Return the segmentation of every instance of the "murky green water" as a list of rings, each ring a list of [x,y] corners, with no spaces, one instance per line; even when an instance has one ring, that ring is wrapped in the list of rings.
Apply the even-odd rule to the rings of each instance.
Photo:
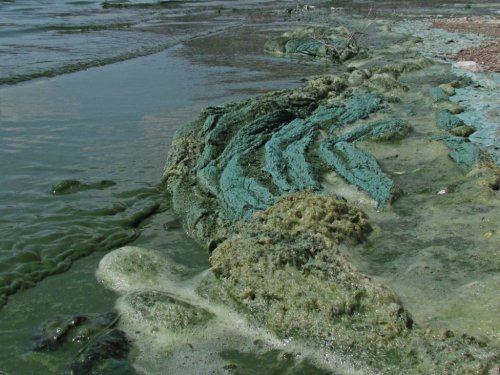
[[[157,189],[169,145],[176,130],[194,118],[202,108],[280,88],[297,86],[302,78],[339,69],[319,62],[273,58],[263,54],[262,47],[268,35],[286,30],[299,20],[284,19],[279,11],[253,12],[245,26],[239,26],[247,16],[243,2],[189,2],[167,9],[149,9],[144,7],[106,8],[96,1],[40,3],[39,2],[0,2],[0,50],[3,56],[0,65],[0,83],[13,83],[41,76],[51,76],[116,62],[111,65],[49,79],[39,79],[0,88],[0,303],[5,306],[0,309],[0,374],[61,373],[76,352],[30,353],[27,349],[34,328],[53,316],[105,312],[113,308],[117,296],[98,284],[93,276],[98,263],[106,252],[124,244],[131,244],[161,251],[184,268],[181,278],[188,279],[209,268],[206,254],[187,237]],[[247,373],[322,373],[308,362],[296,366],[294,360],[274,349],[259,355],[227,350],[220,356],[229,363],[235,363]],[[377,259],[371,259],[374,250],[365,250],[372,263],[366,270],[387,278],[388,268],[377,269]],[[54,191],[54,186],[68,180],[78,180],[81,184],[67,190]],[[260,2],[262,7],[275,7],[279,10],[296,3]],[[392,231],[390,217],[380,223],[382,230]],[[413,260],[389,254],[392,259],[399,259],[406,267]],[[199,36],[209,31],[229,29],[207,37]],[[134,56],[159,52],[153,55],[120,62]],[[485,283],[476,287],[492,288],[495,283]],[[400,227],[401,237],[412,228]],[[462,285],[475,280],[464,276]],[[430,310],[430,321],[435,314],[435,304]],[[406,277],[401,272],[394,284]],[[475,293],[470,287],[463,293]]]

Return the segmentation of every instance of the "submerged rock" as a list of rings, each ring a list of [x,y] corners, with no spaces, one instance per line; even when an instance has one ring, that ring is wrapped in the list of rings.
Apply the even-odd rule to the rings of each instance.
[[[478,147],[465,138],[453,136],[442,137],[442,140],[451,151],[449,155],[451,159],[452,159],[462,167],[467,170],[469,170],[478,162],[480,153]]]
[[[115,328],[120,317],[114,312],[110,312],[103,314],[95,314],[68,316],[59,316],[49,320],[38,327],[29,346],[29,351],[46,352],[55,352],[62,351],[76,352],[66,369],[65,373],[73,375],[96,374],[135,374],[135,371],[127,361],[127,357],[130,350],[130,343],[125,333]]]
[[[96,189],[105,189],[112,186],[116,185],[115,181],[107,180],[102,180],[97,182],[91,183],[83,183],[80,181],[72,179],[67,179],[69,180],[64,180],[54,185],[51,190],[51,194],[58,195],[71,194],[82,191]]]
[[[125,333],[117,329],[113,329],[100,336],[97,340],[92,342],[80,352],[77,356],[69,365],[66,371],[67,375],[91,375],[95,374],[118,375],[132,375],[137,373],[127,360],[127,357],[130,350],[130,343]]]
[[[126,294],[119,299],[117,303],[117,308],[121,315],[121,324],[125,327],[131,327],[135,330],[143,331],[153,333],[159,331],[167,331],[173,333],[178,333],[184,330],[194,331],[198,328],[207,324],[214,316],[212,313],[202,308],[181,300],[169,293],[153,290],[143,290]]]

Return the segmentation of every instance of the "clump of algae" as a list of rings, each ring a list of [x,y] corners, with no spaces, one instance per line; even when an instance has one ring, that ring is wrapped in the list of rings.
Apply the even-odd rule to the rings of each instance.
[[[354,84],[346,75],[335,78],[331,76],[317,78],[303,88],[272,93],[251,100],[209,109],[178,136],[179,142],[185,141],[188,148],[182,149],[175,145],[168,162],[164,180],[173,200],[175,209],[185,217],[189,233],[208,247],[214,272],[226,292],[259,323],[271,329],[280,337],[305,340],[314,347],[338,355],[363,373],[407,374],[462,373],[493,373],[498,367],[498,353],[484,341],[449,331],[440,332],[418,327],[393,291],[359,272],[346,258],[350,245],[364,240],[371,228],[366,215],[351,205],[334,197],[308,191],[286,195],[272,186],[274,179],[259,172],[263,153],[255,152],[255,158],[248,148],[243,151],[245,163],[240,170],[251,175],[275,197],[265,210],[260,207],[247,213],[244,220],[229,219],[223,214],[227,208],[218,189],[217,169],[224,167],[217,160],[217,155],[223,153],[228,140],[236,136],[242,127],[259,118],[279,109],[294,115],[283,124],[273,125],[279,131],[292,123],[305,124],[315,121],[316,139],[308,144],[307,159],[315,172],[327,169],[328,165],[317,150],[322,143],[337,147],[343,141],[348,141],[352,156],[345,153],[339,156],[346,171],[333,165],[334,172],[375,198],[381,184],[367,190],[374,180],[366,177],[376,169],[389,188],[379,203],[391,201],[393,179],[385,175],[375,158],[354,146],[361,141],[401,142],[413,126],[404,119],[393,119],[389,103],[400,102],[415,86],[399,77],[432,65],[426,58],[407,58],[394,63],[377,62],[360,65]],[[345,121],[354,110],[358,98],[378,98],[376,108]],[[462,109],[443,98],[435,103],[434,107],[456,115]],[[197,162],[198,155],[213,156],[216,161],[209,168],[211,175],[198,173],[208,164]],[[256,150],[264,148],[271,136],[255,144],[255,137],[263,137],[262,133],[247,133],[252,135],[247,144],[257,145]],[[289,170],[285,167],[279,171],[281,180],[288,182],[286,174]],[[451,87],[439,87],[447,95],[452,95]],[[367,123],[365,119],[373,115],[380,121]],[[365,155],[355,166],[353,155]],[[348,177],[360,173],[359,184]],[[430,102],[428,90],[419,94]],[[176,169],[180,164],[183,169],[179,174]],[[287,147],[284,141],[279,143],[280,147]],[[423,168],[414,168],[415,174]]]
[[[453,332],[437,339],[432,331],[425,332],[417,327],[394,292],[357,271],[346,259],[343,244],[359,241],[371,231],[366,217],[362,212],[335,198],[307,192],[285,196],[272,207],[256,215],[249,221],[243,221],[233,227],[233,234],[216,247],[210,258],[214,271],[229,294],[257,319],[281,337],[300,338],[349,359],[355,367],[380,371],[387,374],[406,373],[441,373],[450,367],[464,372],[489,369],[493,355],[483,348],[485,344],[467,336],[455,337]],[[467,360],[461,354],[465,349],[470,354]]]

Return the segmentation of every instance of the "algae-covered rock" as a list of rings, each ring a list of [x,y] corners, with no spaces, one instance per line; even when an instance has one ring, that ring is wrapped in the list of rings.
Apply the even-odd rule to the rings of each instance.
[[[437,113],[436,122],[438,127],[442,129],[449,130],[453,129],[454,128],[459,127],[464,125],[463,121],[459,118],[451,113],[447,110],[443,109],[444,110],[439,110]]]
[[[436,102],[448,100],[449,96],[442,88],[438,87],[434,87],[429,90],[429,96],[431,97],[432,101]]]
[[[453,135],[458,137],[462,137],[466,138],[473,134],[476,130],[474,127],[467,125],[463,125],[452,128],[448,131]]]
[[[266,52],[275,54],[298,55],[304,55],[313,57],[328,58],[328,59],[344,61],[352,58],[359,54],[363,50],[356,44],[356,38],[343,27],[332,28],[322,27],[304,27],[291,32],[284,33],[280,37],[271,39],[267,41],[264,48]]]
[[[53,353],[58,352],[72,352],[76,353],[66,367],[65,374],[77,375],[92,374],[136,374],[127,359],[130,348],[129,340],[124,332],[115,328],[120,318],[114,311],[102,314],[82,314],[70,316],[57,316],[45,322],[36,330],[29,347],[32,351]]]
[[[121,324],[125,327],[130,326],[146,332],[153,332],[156,330],[165,330],[175,333],[184,330],[195,330],[197,327],[206,325],[213,317],[213,314],[206,310],[179,299],[168,293],[155,290],[144,290],[129,293],[121,297],[118,301],[116,307],[121,316]]]
[[[405,92],[409,90],[408,86],[405,85],[389,74],[387,73],[378,73],[373,75],[370,79],[365,81],[364,84],[369,88],[378,90],[384,93],[391,93],[400,91],[401,92]]]
[[[375,199],[382,208],[389,202],[392,196],[394,186],[392,180],[383,172],[375,159],[367,153],[346,142],[339,142],[334,144],[329,141],[324,141],[320,148],[320,154],[327,164],[349,182],[367,192],[371,197]]]
[[[494,353],[485,348],[484,343],[464,337],[435,337],[418,329],[394,292],[358,272],[347,260],[340,244],[361,240],[371,229],[363,213],[336,199],[311,193],[299,193],[284,197],[269,209],[255,216],[252,220],[238,223],[226,240],[217,246],[210,258],[214,271],[229,294],[244,306],[256,320],[262,323],[282,337],[301,339],[341,356],[345,361],[364,373],[380,372],[386,374],[445,373],[450,368],[464,372],[492,368],[498,361]]]
[[[181,212],[189,233],[209,248],[225,236],[224,228],[241,219],[250,219],[255,212],[270,207],[283,193],[307,190],[321,190],[321,173],[327,165],[338,172],[348,181],[365,190],[383,206],[391,199],[392,183],[372,157],[349,146],[350,151],[343,154],[347,159],[341,163],[321,163],[317,156],[321,136],[327,132],[329,141],[335,143],[335,133],[348,125],[355,129],[357,122],[387,107],[386,98],[380,94],[362,89],[353,91],[347,89],[345,77],[327,75],[312,80],[304,87],[298,89],[277,91],[252,99],[231,103],[221,107],[209,108],[194,122],[177,134],[170,151],[164,176],[164,182],[172,197],[174,211]],[[374,124],[370,130],[363,128],[349,142],[364,140],[393,140],[406,134],[408,127],[400,120]]]
[[[97,280],[107,288],[119,292],[127,292],[139,289],[150,288],[156,288],[165,283],[165,277],[173,274],[171,267],[167,260],[156,251],[132,246],[126,246],[115,250],[107,254],[100,260],[96,275]]]
[[[336,142],[350,142],[350,143],[368,140],[379,141],[393,141],[403,139],[411,130],[411,126],[406,121],[399,119],[391,119],[389,120],[385,120],[373,122],[359,127],[351,131],[336,137]]]

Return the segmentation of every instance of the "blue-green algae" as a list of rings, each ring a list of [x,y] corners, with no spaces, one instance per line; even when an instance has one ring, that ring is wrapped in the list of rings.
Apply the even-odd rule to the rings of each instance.
[[[450,130],[456,127],[463,126],[464,122],[458,117],[452,114],[447,110],[439,110],[437,113],[436,122],[438,127],[442,129],[449,130]]]
[[[399,119],[390,119],[388,120],[384,120],[373,122],[360,126],[349,132],[335,137],[335,142],[347,142],[354,143],[367,140],[380,141],[392,141],[402,139],[411,131],[411,127],[406,120]]]
[[[431,97],[432,101],[437,102],[447,100],[449,99],[449,96],[442,88],[438,87],[434,87],[429,90],[429,96]]]
[[[360,150],[350,143],[344,142],[332,143],[331,139],[322,143],[320,147],[320,154],[327,164],[349,182],[367,192],[372,198],[376,200],[379,206],[383,207],[389,203],[391,199],[393,187],[393,182],[381,169],[375,158],[366,152]]]
[[[265,158],[264,171],[270,173],[273,183],[279,188],[281,192],[288,192],[302,190],[306,188],[318,188],[319,184],[314,178],[310,166],[305,157],[305,153],[309,145],[313,142],[317,127],[315,122],[308,118],[308,120],[296,119],[273,134],[271,138],[265,145]]]
[[[479,150],[477,146],[472,143],[467,139],[461,137],[451,136],[446,136],[441,138],[442,140],[450,150],[449,156],[465,170],[469,170],[478,162],[479,158]]]

